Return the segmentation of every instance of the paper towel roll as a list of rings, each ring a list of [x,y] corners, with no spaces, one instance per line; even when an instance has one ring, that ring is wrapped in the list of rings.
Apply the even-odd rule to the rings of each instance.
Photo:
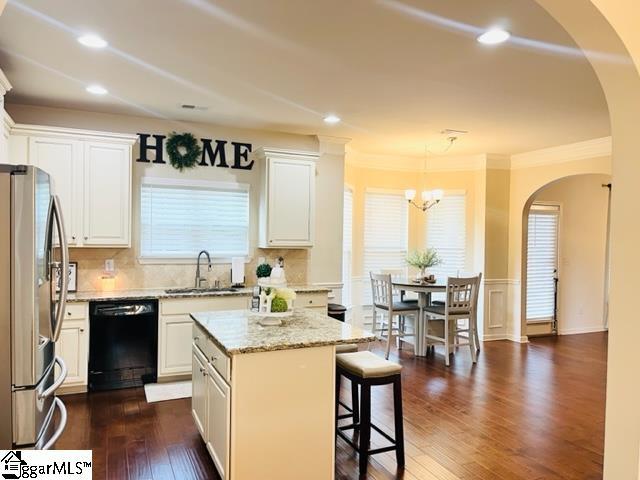
[[[245,280],[245,271],[244,273],[245,265],[245,257],[232,257],[231,266],[232,271],[231,280],[232,284],[235,285],[244,284]]]

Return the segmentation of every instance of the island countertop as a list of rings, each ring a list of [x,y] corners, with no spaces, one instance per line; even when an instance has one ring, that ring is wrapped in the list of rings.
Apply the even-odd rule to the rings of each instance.
[[[248,310],[238,310],[192,313],[192,319],[205,330],[216,345],[228,356],[240,354],[322,346],[355,343],[373,342],[376,338],[374,334],[308,309],[294,309],[292,315],[282,318],[282,326],[263,326],[258,323],[259,314]]]

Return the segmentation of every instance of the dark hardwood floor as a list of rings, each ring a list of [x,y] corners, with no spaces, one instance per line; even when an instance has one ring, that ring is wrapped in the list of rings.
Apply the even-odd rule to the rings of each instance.
[[[524,346],[506,341],[484,343],[477,365],[472,366],[468,350],[463,348],[455,355],[450,368],[446,368],[441,354],[425,358],[415,358],[408,350],[393,353],[403,366],[403,391],[407,464],[404,472],[396,472],[394,452],[374,456],[370,463],[368,479],[446,480],[465,479],[600,479],[602,475],[607,334],[587,334],[571,336],[539,338]],[[191,419],[189,399],[147,404],[142,388],[109,392],[64,396],[70,416],[67,429],[58,444],[60,449],[93,449],[94,479],[219,479]],[[389,387],[375,387],[372,396],[373,421],[393,433],[392,395]],[[337,441],[336,479],[357,479],[357,457],[341,439]],[[344,388],[343,399],[349,402],[348,387]],[[373,435],[372,443],[381,445],[380,437]],[[264,478],[255,480],[271,480],[266,471]]]

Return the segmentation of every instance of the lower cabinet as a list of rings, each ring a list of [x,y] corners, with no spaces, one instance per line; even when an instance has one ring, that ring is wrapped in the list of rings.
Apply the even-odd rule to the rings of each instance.
[[[188,313],[211,311],[245,309],[249,307],[250,298],[246,296],[220,296],[218,297],[209,297],[178,299],[160,299],[160,309],[158,349],[158,378],[177,376],[187,376],[192,374],[191,347],[191,335],[193,322]]]
[[[216,370],[209,364],[207,378],[207,427],[206,446],[223,480],[227,477],[228,465],[230,414],[230,388]]]
[[[226,377],[229,373],[228,369],[229,359],[225,356],[225,361],[208,361],[209,358],[221,360],[220,355],[224,355],[216,350],[215,356],[209,355],[215,348],[198,327],[194,326],[193,331],[192,358],[192,416],[218,472],[223,480],[228,478],[230,426],[231,398],[231,390],[225,379],[218,370],[219,367]]]
[[[191,329],[192,321],[189,315],[185,314],[175,315],[161,316],[159,328],[159,346],[158,377],[173,375],[180,375],[191,372],[191,356],[189,347],[191,343]]]
[[[321,293],[317,293],[298,293],[294,302],[294,306],[298,308],[302,308],[311,309],[320,313],[327,314],[328,302],[328,297],[326,292]]]
[[[202,437],[207,439],[207,382],[206,378],[207,368],[207,362],[204,356],[195,345],[192,348],[192,415],[195,423]]]
[[[56,355],[60,356],[64,362],[68,370],[66,378],[58,393],[74,393],[86,391],[88,380],[88,348],[89,342],[88,319],[88,303],[79,303],[69,304],[66,309],[65,319],[63,321],[60,336],[55,347]]]

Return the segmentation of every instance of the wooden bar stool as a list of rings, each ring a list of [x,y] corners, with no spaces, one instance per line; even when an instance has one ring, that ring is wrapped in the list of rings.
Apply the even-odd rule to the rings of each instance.
[[[369,456],[380,453],[395,450],[398,468],[404,468],[405,463],[401,381],[401,366],[377,356],[369,351],[361,351],[352,353],[344,353],[336,355],[336,434],[340,437],[359,453],[359,467],[360,475],[366,474]],[[375,385],[384,385],[393,383],[395,439],[391,437],[377,426],[371,423],[371,387]],[[342,376],[352,381],[352,393],[359,386],[361,390],[361,396],[359,409],[357,395],[352,395],[352,409],[340,402],[340,385]],[[392,445],[370,450],[371,429],[374,429]],[[359,440],[357,446],[343,431],[352,429],[359,432]],[[353,423],[343,426],[338,426],[338,419],[353,418]],[[348,414],[338,415],[339,404],[347,408]]]

